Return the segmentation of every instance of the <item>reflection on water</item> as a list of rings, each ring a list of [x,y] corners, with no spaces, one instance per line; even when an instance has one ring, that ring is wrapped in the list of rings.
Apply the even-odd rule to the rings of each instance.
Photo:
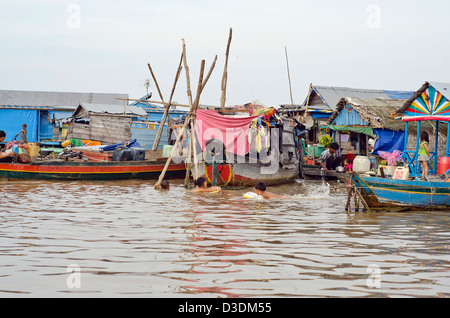
[[[344,211],[346,196],[344,185],[305,181],[269,188],[272,192],[291,195],[291,199],[263,200],[248,200],[241,196],[250,189],[225,191],[221,194],[195,194],[185,189],[180,181],[173,181],[170,192],[154,190],[151,182],[137,181],[113,182],[35,182],[0,181],[3,194],[0,213],[0,296],[47,297],[81,296],[158,297],[297,297],[301,296],[332,297],[450,297],[450,247],[449,214],[444,212],[374,213],[348,213]],[[79,286],[74,287],[67,283],[73,273],[70,266],[80,268]]]

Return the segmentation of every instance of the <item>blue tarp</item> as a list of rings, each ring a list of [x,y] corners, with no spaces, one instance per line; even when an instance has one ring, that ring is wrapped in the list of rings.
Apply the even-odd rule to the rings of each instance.
[[[119,143],[102,147],[100,147],[100,152],[105,151],[113,151],[119,146],[121,146],[128,142],[124,142]],[[127,147],[140,147],[140,144],[136,141],[138,140],[134,139],[130,141],[129,140],[129,145],[128,143]]]
[[[375,144],[374,148],[373,155],[379,155],[378,152],[383,151],[392,153],[395,150],[404,151],[404,147],[405,133],[404,131],[395,131],[384,129],[373,129],[378,138]]]
[[[385,90],[384,92],[392,99],[402,99],[407,100],[415,93],[412,91],[395,91]]]
[[[5,141],[11,141],[13,137],[19,133],[22,129],[22,124],[27,124],[27,138],[28,142],[36,142],[37,140],[38,114],[38,110],[7,109],[0,109],[0,130],[4,130],[7,135]]]

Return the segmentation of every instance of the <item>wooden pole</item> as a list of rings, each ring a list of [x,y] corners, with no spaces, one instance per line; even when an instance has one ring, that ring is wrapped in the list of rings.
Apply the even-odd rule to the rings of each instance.
[[[191,128],[190,138],[190,142],[189,146],[188,155],[186,159],[186,173],[184,183],[185,188],[187,188],[189,183],[190,174],[192,163],[192,158],[194,150],[194,142],[193,135],[194,135],[192,130]],[[189,124],[192,129],[193,124],[192,126],[193,115],[190,119]]]
[[[194,117],[199,103],[199,101],[203,86],[203,76],[204,72],[205,60],[202,60],[201,64],[201,68],[198,82],[197,91],[196,97],[194,101],[193,108],[195,108],[195,111],[192,111],[190,116],[189,117],[189,124]],[[189,180],[191,165],[191,157],[193,152],[194,152],[193,146],[193,142],[192,135],[193,137],[193,133],[191,130],[191,141],[189,151],[189,156],[190,156],[187,161],[188,163],[186,169],[186,173],[184,185],[187,188]]]
[[[193,101],[192,100],[192,94],[190,86],[190,78],[189,67],[187,63],[186,50],[186,46],[185,41],[186,40],[182,39],[183,59],[183,63],[185,70],[187,86],[187,92],[188,100],[191,111],[191,112],[188,117],[187,115],[186,122],[191,122]],[[191,161],[193,149],[193,141],[192,137],[193,135],[191,130],[191,134],[188,154],[188,158],[186,158],[186,164],[187,162],[186,171],[184,186],[187,188],[189,180],[191,164]]]
[[[192,145],[191,143],[192,149],[193,161],[196,175],[200,174],[198,169],[197,162],[198,164],[195,139],[195,127],[196,113],[193,113],[192,116],[190,125],[191,131],[191,139],[193,140]],[[216,55],[206,77],[203,81],[201,88],[201,92],[202,92],[211,75],[216,63],[217,59],[217,55]],[[197,108],[198,110],[198,105]]]
[[[162,119],[153,145],[152,150],[156,150],[158,148],[163,129],[170,110],[171,103],[177,83],[181,72],[182,66],[181,64],[183,59],[183,52],[182,54],[177,71],[174,82],[170,97],[168,104],[164,103],[165,111],[164,111]]]
[[[348,189],[346,190],[348,190],[348,194],[347,199],[346,206],[345,208],[347,212],[351,212],[351,199],[353,192],[353,185],[349,185]]]
[[[306,108],[305,113],[307,112],[309,103],[309,100],[312,88],[312,83],[310,83],[307,97],[306,104]]]
[[[162,102],[165,103],[161,92],[157,81],[152,69],[150,65],[150,63],[148,63],[148,67],[149,69],[156,86]]]
[[[357,188],[355,184],[355,194],[356,192],[355,199],[357,195],[359,199],[359,200],[363,205],[366,210],[370,212],[371,211],[370,208],[365,200]]]
[[[170,163],[172,159],[174,150],[178,144],[186,128],[190,121],[191,117],[195,114],[198,107],[200,96],[201,93],[206,84],[207,77],[204,82],[203,79],[203,73],[205,61],[203,59],[201,65],[201,70],[199,82],[199,86],[197,87],[201,88],[197,90],[197,95],[188,115],[180,132],[176,139],[174,147],[170,153],[165,165],[156,184],[155,183],[155,187],[158,187],[161,183],[164,177]]]
[[[188,96],[189,106],[191,109],[193,104],[192,101],[192,95],[190,87],[190,79],[189,68],[187,64],[186,49],[185,40],[183,39],[182,38],[183,57],[183,62],[185,70],[187,86],[187,94]]]
[[[290,93],[291,105],[293,108],[293,101],[291,85],[290,73],[288,59],[287,49],[285,45],[285,51],[286,61],[288,77]]]
[[[229,35],[226,52],[226,56],[224,70],[221,85],[222,93],[220,103],[220,105],[223,109],[225,106],[226,96],[227,76],[227,70],[229,53],[230,45],[232,38],[232,28],[230,28]]]

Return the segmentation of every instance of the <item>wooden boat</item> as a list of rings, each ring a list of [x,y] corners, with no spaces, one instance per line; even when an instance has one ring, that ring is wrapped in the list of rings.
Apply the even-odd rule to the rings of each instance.
[[[6,163],[0,162],[0,178],[15,179],[63,180],[113,180],[136,179],[157,179],[164,167],[164,162],[152,161],[128,161],[106,162],[86,161],[88,162],[71,161],[67,161],[60,159],[41,161],[29,164],[13,163]],[[165,177],[169,179],[178,178],[184,178],[186,172],[185,163],[175,164],[170,164]]]
[[[264,168],[264,164],[260,162],[252,163],[246,162],[248,163],[222,163],[218,164],[208,163],[204,163],[204,170],[200,172],[200,176],[206,177],[211,184],[226,186],[254,186],[259,181],[264,181],[268,185],[275,185],[293,182],[298,176],[298,170],[290,167],[286,168],[278,167],[278,169],[275,173],[263,174],[261,172]]]
[[[256,125],[266,127],[266,135],[270,140],[270,150],[261,146],[259,150],[250,143],[248,139],[256,140],[255,136],[249,139],[250,122],[257,121],[259,116],[266,114],[266,118],[273,118],[274,109],[260,109],[260,115],[250,116],[248,109],[227,108],[225,111],[220,109],[214,110],[198,110],[195,125],[195,133],[198,157],[193,159],[195,163],[191,171],[194,180],[204,176],[212,185],[227,186],[254,186],[257,182],[262,181],[269,185],[273,185],[293,182],[299,175],[299,161],[294,139],[294,126],[277,118],[269,126],[267,122]]]
[[[346,178],[346,173],[343,172],[331,171],[324,173],[320,166],[314,165],[303,165],[303,172],[304,176],[306,179],[315,180],[321,180],[330,181],[345,180]]]
[[[365,177],[355,172],[349,175],[352,183],[359,192],[366,203],[371,208],[390,208],[394,207],[406,209],[450,210],[450,182],[418,181],[389,179],[377,177]]]

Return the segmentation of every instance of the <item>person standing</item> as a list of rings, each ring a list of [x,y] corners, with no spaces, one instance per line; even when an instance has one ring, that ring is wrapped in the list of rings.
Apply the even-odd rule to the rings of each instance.
[[[427,132],[426,131],[422,131],[420,135],[420,145],[418,153],[418,162],[420,162],[422,166],[422,179],[426,181],[428,181],[428,170],[429,150],[428,146],[429,144],[429,136]]]

